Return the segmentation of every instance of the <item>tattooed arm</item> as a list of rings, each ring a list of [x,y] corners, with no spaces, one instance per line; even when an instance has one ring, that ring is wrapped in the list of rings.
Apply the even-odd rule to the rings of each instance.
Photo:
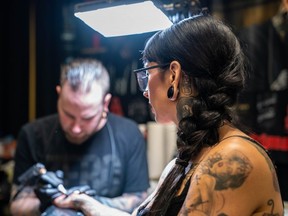
[[[80,210],[85,216],[116,216],[114,215],[121,216],[127,216],[131,215],[126,211],[124,211],[111,207],[110,208],[107,204],[103,204],[98,201],[92,197],[85,194],[81,194],[73,193],[67,197],[64,195],[59,197],[54,200],[54,204],[59,207],[62,208],[71,208],[76,210]],[[125,201],[121,202],[122,201],[117,200],[116,204],[117,204],[121,207],[129,205],[129,203],[125,203]],[[131,199],[131,202],[133,202],[133,199]]]
[[[116,216],[114,215],[121,216],[126,216],[131,215],[126,212],[104,205],[95,199],[84,194],[76,194],[74,193],[67,197],[63,196],[59,197],[54,200],[54,204],[59,207],[64,208],[71,208],[75,209],[80,210],[87,216]],[[161,176],[158,184],[154,192],[150,194],[148,198],[143,202],[143,204],[148,203],[152,200],[157,190],[157,189],[161,184],[161,183],[175,162],[173,159],[166,167],[163,172]],[[133,212],[132,216],[136,215],[138,207]],[[119,205],[126,205],[128,204],[124,203],[119,202]]]
[[[239,138],[233,138],[218,145],[211,150],[200,163],[190,181],[190,187],[184,203],[179,214],[182,216],[194,215],[193,216],[247,216],[256,215],[279,216],[283,215],[283,207],[279,190],[275,185],[275,170],[271,168],[271,161],[265,152],[246,141]]]
[[[55,205],[62,208],[70,208],[82,211],[85,216],[116,216],[114,215],[121,216],[129,216],[130,214],[126,212],[113,208],[107,206],[102,204],[93,198],[85,194],[78,194],[74,193],[66,197],[64,195],[55,199],[54,202]]]
[[[124,194],[120,197],[111,198],[103,197],[95,197],[99,202],[107,206],[115,208],[128,212],[132,213],[135,207],[136,206],[140,205],[147,196],[147,192],[139,192],[137,193],[126,193]]]

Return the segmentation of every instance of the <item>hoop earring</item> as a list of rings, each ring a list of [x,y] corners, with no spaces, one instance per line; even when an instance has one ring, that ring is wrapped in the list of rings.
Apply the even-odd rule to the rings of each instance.
[[[175,101],[178,95],[178,91],[177,89],[175,94],[174,87],[172,86],[170,86],[167,92],[167,96],[169,100],[174,101]]]

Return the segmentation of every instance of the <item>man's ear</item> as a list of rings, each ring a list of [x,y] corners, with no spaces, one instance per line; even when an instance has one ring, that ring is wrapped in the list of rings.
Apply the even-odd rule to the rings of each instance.
[[[104,110],[105,112],[109,112],[109,107],[112,97],[113,96],[109,93],[107,93],[104,97],[103,106],[104,104]]]
[[[61,86],[59,85],[56,86],[56,91],[59,96],[61,91]]]

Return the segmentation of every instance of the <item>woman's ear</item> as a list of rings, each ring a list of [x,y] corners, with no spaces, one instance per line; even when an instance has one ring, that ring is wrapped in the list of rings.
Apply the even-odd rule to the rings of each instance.
[[[171,85],[168,90],[167,92],[167,96],[171,101],[175,101],[177,99],[179,92],[179,86],[181,74],[181,66],[179,62],[177,61],[172,61],[170,64],[170,75],[169,80]]]
[[[172,61],[170,64],[170,81],[172,85],[178,85],[180,81],[181,73],[181,66],[179,62],[177,61]]]

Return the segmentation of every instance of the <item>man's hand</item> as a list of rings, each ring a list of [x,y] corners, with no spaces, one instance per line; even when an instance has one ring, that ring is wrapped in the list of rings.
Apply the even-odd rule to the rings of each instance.
[[[34,191],[36,195],[40,201],[40,211],[43,212],[47,207],[51,205],[53,200],[63,194],[57,189],[58,185],[63,184],[63,173],[62,171],[58,171],[54,172],[49,171],[41,175],[37,185],[36,186]]]

